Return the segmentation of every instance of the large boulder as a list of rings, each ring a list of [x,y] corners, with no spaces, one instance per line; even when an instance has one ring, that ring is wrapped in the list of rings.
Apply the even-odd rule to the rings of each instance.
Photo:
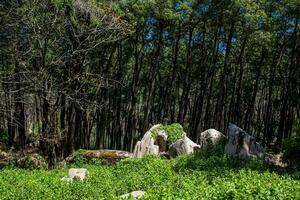
[[[226,136],[225,136],[220,132],[214,129],[209,129],[202,132],[197,136],[197,142],[201,147],[202,150],[207,150],[213,148],[217,147],[216,146],[224,144],[226,140]]]
[[[69,168],[68,176],[62,178],[62,180],[66,181],[71,182],[75,180],[84,181],[86,178],[88,173],[87,169],[83,168],[71,168],[70,170]]]
[[[264,154],[264,150],[261,145],[257,142],[256,142],[255,138],[247,133],[242,129],[236,126],[235,124],[229,123],[228,136],[228,140],[225,146],[225,152],[230,155],[236,157],[249,159],[250,158],[257,158],[257,157],[261,158]]]
[[[186,136],[186,134],[185,132],[183,138],[178,140],[174,143],[170,145],[169,150],[169,154],[171,158],[173,158],[179,155],[185,154],[189,154],[193,153],[198,150],[200,149],[200,145],[199,145],[195,143]]]
[[[140,142],[139,140],[135,146],[133,154],[134,157],[141,157],[145,155],[146,154],[159,154],[159,152],[162,152],[166,151],[167,147],[167,140],[168,136],[166,132],[162,129],[162,125],[161,124],[157,124],[152,127],[146,132],[141,141]]]
[[[146,193],[147,192],[141,191],[134,191],[129,193],[128,193],[120,196],[121,199],[138,199],[143,197]]]
[[[79,150],[65,160],[67,163],[80,162],[86,163],[103,164],[108,164],[108,165],[112,164],[116,164],[119,160],[127,158],[132,157],[132,153],[126,151],[114,150],[106,149],[103,149],[99,150]]]

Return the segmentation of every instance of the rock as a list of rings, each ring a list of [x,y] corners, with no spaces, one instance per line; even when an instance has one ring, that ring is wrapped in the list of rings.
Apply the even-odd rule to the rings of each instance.
[[[83,168],[73,168],[69,169],[69,171],[68,176],[62,178],[62,180],[66,181],[71,182],[75,180],[77,180],[84,181],[86,178],[88,173],[87,169]]]
[[[68,182],[73,182],[73,179],[68,177],[68,176],[64,177],[60,180]]]
[[[197,138],[197,142],[201,147],[202,150],[206,150],[217,146],[219,144],[226,141],[226,136],[225,136],[220,132],[214,129],[209,129],[205,131],[200,133]]]
[[[184,154],[190,154],[194,152],[199,149],[200,149],[200,145],[199,145],[195,143],[186,136],[186,134],[185,133],[183,138],[178,140],[174,143],[170,145],[169,154],[171,158],[173,158],[179,155]]]
[[[67,164],[68,163],[64,160],[63,160],[59,162],[58,162],[56,166],[54,167],[59,168],[65,168]]]
[[[0,150],[0,159],[5,159],[9,156],[8,155],[6,152]]]
[[[266,165],[282,168],[286,168],[288,165],[288,163],[284,161],[283,157],[283,153],[275,154],[266,153],[264,160],[265,164],[268,164]]]
[[[132,153],[126,151],[114,150],[104,149],[100,149],[102,150],[78,150],[74,155],[67,158],[64,160],[68,163],[71,163],[77,161],[88,163],[92,163],[109,164],[116,164],[119,160],[127,158],[132,157]]]
[[[47,168],[48,166],[46,161],[41,155],[34,153],[36,154],[29,154],[24,156],[20,158],[15,161],[15,165],[18,167],[28,169],[40,169]]]
[[[175,123],[170,125],[166,125],[158,124],[154,126],[148,131],[146,132],[141,141],[138,141],[134,149],[133,153],[134,157],[141,157],[147,154],[154,154],[169,158],[178,156],[176,155],[193,153],[195,149],[199,149],[201,145],[198,145],[189,139],[184,132],[182,127],[179,123]]]
[[[11,159],[8,154],[8,153],[5,152],[0,150],[0,169],[5,168],[3,167],[9,166],[10,161]]]
[[[225,152],[230,155],[236,157],[249,159],[250,158],[262,157],[264,153],[264,151],[261,145],[255,141],[255,138],[247,133],[242,129],[236,126],[235,124],[229,123],[228,136],[228,140],[225,146]]]
[[[166,151],[167,147],[166,143],[168,138],[167,134],[161,127],[162,125],[160,124],[156,124],[158,125],[153,126],[150,130],[146,132],[141,141],[138,141],[136,145],[135,146],[134,151],[133,153],[134,157],[141,157],[145,155],[146,154],[154,154],[158,155],[160,151],[161,152]]]
[[[120,198],[125,199],[123,198],[127,199],[129,198],[132,199],[138,199],[143,197],[146,193],[147,192],[141,191],[133,191],[133,192],[125,194],[120,196]]]

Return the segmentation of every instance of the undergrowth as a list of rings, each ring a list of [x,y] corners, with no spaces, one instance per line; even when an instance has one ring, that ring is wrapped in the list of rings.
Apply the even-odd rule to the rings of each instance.
[[[147,192],[146,199],[300,199],[300,181],[289,176],[285,175],[280,175],[273,172],[269,172],[260,161],[249,161],[235,160],[220,153],[211,153],[205,152],[192,155],[181,156],[172,160],[163,159],[159,157],[151,155],[146,156],[140,159],[131,158],[120,161],[116,166],[94,165],[79,163],[72,164],[63,169],[45,170],[28,170],[12,168],[7,168],[0,171],[0,199],[108,199],[116,199],[122,194],[137,190],[142,190]],[[88,169],[89,175],[87,181],[69,183],[62,181],[61,178],[66,175],[70,167],[83,167]]]

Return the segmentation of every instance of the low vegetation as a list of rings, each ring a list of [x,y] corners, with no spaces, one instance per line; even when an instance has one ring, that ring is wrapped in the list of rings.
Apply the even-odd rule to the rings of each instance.
[[[166,124],[162,125],[162,124],[158,127],[151,131],[151,134],[152,138],[157,138],[159,131],[163,130],[164,131],[166,132],[168,137],[167,140],[168,143],[171,144],[178,140],[182,138],[184,133],[183,127],[178,123],[174,123],[170,124]]]
[[[0,171],[0,193],[1,199],[116,199],[121,195],[125,193],[137,190],[142,190],[147,192],[146,199],[300,199],[300,184],[299,177],[294,177],[287,175],[280,175],[274,172],[269,172],[260,161],[253,161],[247,162],[239,160],[234,160],[222,154],[212,154],[202,153],[193,155],[183,156],[177,158],[173,160],[169,160],[150,155],[140,159],[131,158],[120,161],[117,165],[113,166],[84,164],[80,161],[62,169],[46,170],[28,170],[12,168],[7,168]],[[77,181],[70,183],[62,181],[61,178],[66,175],[69,167],[80,167],[87,168],[89,172],[88,179],[83,182]]]

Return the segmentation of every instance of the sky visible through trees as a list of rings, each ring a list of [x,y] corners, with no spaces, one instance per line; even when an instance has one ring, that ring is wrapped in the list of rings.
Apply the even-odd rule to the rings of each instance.
[[[298,0],[183,0],[122,0],[118,1],[72,0],[13,0],[0,2],[0,96],[0,137],[10,145],[22,150],[31,142],[38,141],[43,152],[51,157],[64,157],[78,149],[104,148],[128,150],[132,151],[135,144],[152,125],[159,123],[168,124],[176,122],[181,123],[191,139],[195,139],[198,133],[209,128],[214,128],[226,134],[228,123],[233,122],[253,135],[266,147],[281,151],[284,147],[284,141],[291,136],[293,125],[296,119],[300,117],[300,105],[299,24],[300,4]]]

